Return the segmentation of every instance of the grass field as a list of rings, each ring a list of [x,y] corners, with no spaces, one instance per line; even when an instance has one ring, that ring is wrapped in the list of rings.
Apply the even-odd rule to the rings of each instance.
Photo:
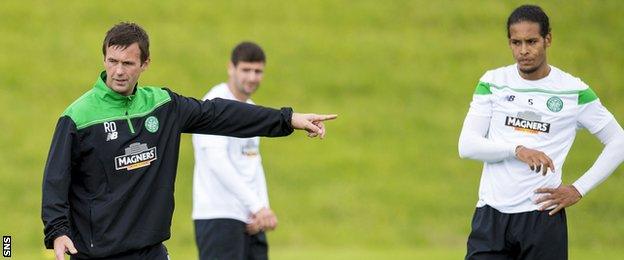
[[[280,220],[280,227],[269,235],[272,259],[462,259],[476,200],[481,163],[457,158],[457,138],[476,82],[485,70],[514,63],[506,43],[505,20],[520,1],[276,1],[155,1],[103,2],[79,1],[6,1],[0,2],[0,147],[0,235],[12,235],[14,259],[52,259],[50,252],[43,249],[40,213],[42,172],[56,120],[65,107],[90,88],[102,68],[101,43],[107,29],[119,21],[136,21],[150,33],[152,63],[139,82],[152,85],[165,85],[184,95],[200,97],[212,86],[227,79],[225,67],[231,48],[241,40],[254,40],[262,45],[269,57],[264,82],[254,101],[267,106],[292,106],[298,111],[338,113],[341,119],[330,123],[327,140],[310,140],[300,133],[281,139],[263,139],[262,150],[272,207]],[[550,16],[553,30],[553,45],[549,52],[549,63],[580,77],[590,85],[620,122],[624,122],[624,73],[624,25],[621,18],[624,2],[614,1],[539,1]],[[617,170],[608,180],[568,210],[570,259],[620,259],[624,252],[624,200],[622,168]],[[166,242],[173,259],[193,259],[196,255],[191,217],[192,149],[189,136],[183,137],[176,189],[176,207],[170,240]],[[601,149],[601,144],[584,130],[578,136],[564,167],[564,182],[571,183],[589,168]]]

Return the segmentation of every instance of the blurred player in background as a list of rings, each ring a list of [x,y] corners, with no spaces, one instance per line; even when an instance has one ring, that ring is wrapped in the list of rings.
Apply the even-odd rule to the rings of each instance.
[[[192,139],[195,153],[195,160],[193,194],[193,216],[197,243],[200,259],[268,259],[268,246],[265,231],[276,229],[277,218],[269,206],[267,188],[259,150],[260,137],[241,138],[213,135],[194,134]],[[205,95],[204,100],[219,98],[254,104],[250,97],[259,87],[262,80],[266,61],[265,55],[260,46],[251,42],[242,42],[233,49],[228,67],[228,81],[215,86]]]

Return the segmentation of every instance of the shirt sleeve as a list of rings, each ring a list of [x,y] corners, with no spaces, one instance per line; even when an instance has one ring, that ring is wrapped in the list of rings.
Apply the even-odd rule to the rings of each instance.
[[[518,145],[500,142],[496,142],[491,140],[486,137],[488,132],[491,118],[472,114],[469,113],[465,118],[459,140],[458,147],[460,159],[461,158],[473,159],[490,163],[494,163],[515,157],[515,150]]]
[[[201,158],[198,162],[198,166],[208,170],[203,172],[211,172],[216,179],[248,209],[250,213],[255,213],[265,206],[249,187],[245,185],[244,181],[234,166],[228,154],[228,138],[223,136],[202,135],[194,134],[193,139],[195,147],[195,152],[199,154]]]
[[[464,121],[458,144],[459,156],[463,158],[478,160],[490,163],[494,163],[515,157],[515,149],[517,145],[506,143],[493,141],[487,138],[488,133],[492,116],[492,99],[491,84],[487,82],[490,78],[490,72],[486,72],[479,81],[475,89],[468,113]]]
[[[492,117],[492,103],[491,99],[492,95],[491,88],[492,84],[488,82],[491,80],[491,73],[488,71],[480,78],[475,89],[468,113],[468,115],[474,115],[484,117]]]
[[[582,127],[586,128],[590,133],[595,134],[606,126],[610,121],[614,120],[614,116],[602,105],[599,99],[596,99],[588,103],[582,104],[577,118],[577,123]]]
[[[624,131],[615,119],[612,119],[594,135],[605,145],[602,152],[590,169],[581,176],[578,180],[573,183],[573,186],[584,196],[591,190],[608,178],[624,160],[624,154],[621,150],[624,145]]]
[[[468,113],[468,115],[472,115],[484,117],[492,117],[492,106],[491,97],[492,95],[490,91],[489,84],[484,82],[479,82],[476,89],[472,99]]]
[[[285,136],[291,134],[293,130],[291,123],[291,118],[293,112],[291,108],[283,108],[279,110],[258,106],[248,104],[236,101],[226,100],[218,98],[202,101],[192,98],[181,96],[167,89],[175,104],[181,132],[188,133],[210,134],[217,135],[224,135],[236,137],[244,137],[267,136],[272,137]]]
[[[55,130],[44,171],[42,193],[42,208],[41,214],[44,227],[44,243],[47,249],[53,249],[54,239],[63,235],[70,235],[70,227],[69,222],[70,206],[68,200],[69,189],[71,181],[71,174],[73,166],[72,159],[77,153],[77,131],[74,123],[69,117],[65,116],[59,119]]]

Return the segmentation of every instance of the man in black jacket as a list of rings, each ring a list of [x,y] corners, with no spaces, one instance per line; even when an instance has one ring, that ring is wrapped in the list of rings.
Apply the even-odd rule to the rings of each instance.
[[[93,88],[70,105],[58,120],[44,172],[42,210],[46,248],[55,250],[56,258],[62,260],[65,252],[72,254],[72,259],[167,259],[167,254],[162,242],[170,238],[170,228],[174,205],[173,193],[181,133],[195,133],[225,135],[238,137],[269,136],[273,137],[289,135],[295,129],[305,129],[310,137],[325,137],[325,128],[322,122],[337,117],[332,115],[301,114],[293,113],[291,108],[272,109],[219,99],[202,101],[178,95],[169,89],[137,85],[139,76],[149,65],[149,42],[147,34],[140,26],[132,23],[120,23],[108,31],[103,44],[105,71],[98,76]]]

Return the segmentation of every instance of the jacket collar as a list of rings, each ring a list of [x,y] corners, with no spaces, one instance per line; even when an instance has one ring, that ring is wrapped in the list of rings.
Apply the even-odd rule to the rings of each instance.
[[[105,71],[102,71],[96,81],[93,88],[97,95],[104,100],[108,102],[125,102],[132,101],[136,93],[138,87],[138,83],[134,86],[133,95],[125,96],[116,92],[107,86],[105,82],[107,76]]]

